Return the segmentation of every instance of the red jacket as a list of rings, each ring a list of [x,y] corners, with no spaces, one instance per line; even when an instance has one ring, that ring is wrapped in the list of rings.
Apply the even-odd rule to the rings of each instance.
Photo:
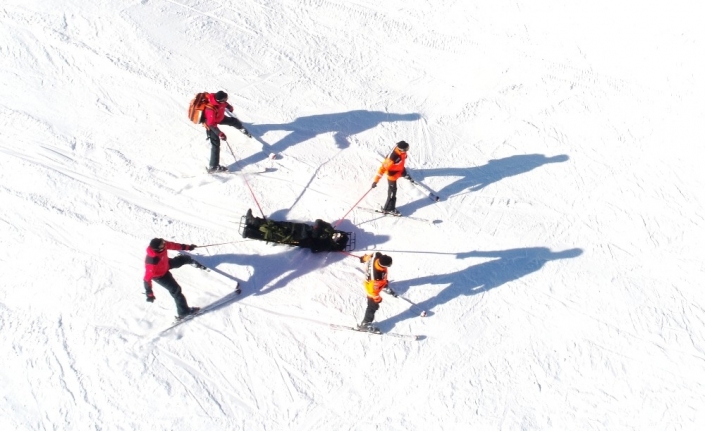
[[[226,102],[220,102],[216,101],[214,93],[208,93],[208,107],[204,110],[205,118],[205,123],[207,127],[216,127],[224,118],[226,109],[231,112],[233,111],[233,107]]]
[[[158,252],[149,247],[148,246],[146,251],[147,255],[145,259],[145,274],[144,278],[145,286],[152,287],[152,279],[163,277],[169,270],[169,266],[167,250],[188,250],[189,246],[185,244],[182,244],[165,241],[165,247],[162,252]]]

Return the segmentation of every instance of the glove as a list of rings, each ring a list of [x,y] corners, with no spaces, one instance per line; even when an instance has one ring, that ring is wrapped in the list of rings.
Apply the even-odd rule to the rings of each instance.
[[[195,250],[193,249],[197,248],[197,246],[193,244],[190,245],[186,248],[190,251]]]
[[[227,136],[222,132],[219,134],[219,138],[222,140],[227,140]]]
[[[146,293],[147,298],[146,299],[147,302],[152,303],[154,302],[156,298],[155,297],[152,290],[148,290]]]
[[[384,292],[395,297],[397,297],[398,296],[395,291],[388,287],[387,287],[383,289]]]
[[[375,182],[373,182],[371,188],[375,188],[377,185],[377,183]]]
[[[360,262],[361,263],[365,263],[373,256],[370,254],[365,254],[359,258]]]

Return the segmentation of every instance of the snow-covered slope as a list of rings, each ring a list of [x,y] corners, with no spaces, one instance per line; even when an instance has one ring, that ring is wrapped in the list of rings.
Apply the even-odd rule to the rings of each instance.
[[[703,173],[701,163],[704,35],[694,0],[667,6],[653,2],[485,2],[144,0],[140,1],[8,0],[0,6],[0,268],[0,395],[0,429],[202,430],[696,430],[705,427],[705,296],[703,292]],[[192,253],[215,270],[207,274],[189,266],[173,271],[191,305],[204,305],[228,296],[238,280],[244,291],[236,300],[160,336],[176,311],[165,289],[155,285],[156,303],[148,304],[143,297],[144,250],[152,237],[202,245]],[[340,227],[356,233],[357,251],[322,254],[244,239],[238,233],[240,218],[249,209],[276,220],[340,222]],[[231,128],[220,159],[234,169],[270,168],[262,175],[206,176],[209,148],[203,130],[186,119],[187,104],[197,91],[227,91],[238,116],[255,137],[250,140]],[[364,313],[363,267],[355,257],[377,249],[394,257],[390,283],[406,300],[386,296],[375,319],[382,330],[423,336],[418,342],[330,329],[328,323],[355,325]],[[385,201],[386,184],[370,191],[371,181],[384,155],[402,138],[411,144],[407,166],[417,180],[443,198],[436,204],[422,190],[401,179],[398,208],[406,214],[433,222],[386,218],[352,207],[376,207]]]

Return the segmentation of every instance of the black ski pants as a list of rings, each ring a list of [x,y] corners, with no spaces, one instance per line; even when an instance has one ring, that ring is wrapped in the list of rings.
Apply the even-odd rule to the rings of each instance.
[[[169,270],[165,275],[159,278],[154,278],[153,281],[168,290],[175,301],[178,315],[183,316],[189,314],[190,309],[180,286],[176,281]],[[175,269],[187,264],[193,263],[193,260],[190,256],[184,255],[180,255],[174,258],[169,258],[169,269]]]
[[[373,322],[376,311],[378,310],[380,306],[378,302],[375,302],[372,298],[368,296],[367,299],[367,306],[365,314],[363,319],[362,324],[369,323]]]
[[[211,145],[211,151],[210,158],[209,167],[217,167],[219,164],[220,152],[220,142],[219,133],[207,127],[207,136],[210,141]],[[234,127],[239,130],[243,129],[242,123],[238,119],[234,117],[230,117],[226,116],[218,125],[226,125]]]
[[[394,211],[396,208],[397,181],[388,180],[388,191],[387,200],[385,204],[383,209],[386,211]]]

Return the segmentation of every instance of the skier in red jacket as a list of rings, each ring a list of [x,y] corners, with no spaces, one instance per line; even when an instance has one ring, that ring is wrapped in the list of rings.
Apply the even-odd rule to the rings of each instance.
[[[228,125],[236,128],[248,137],[252,137],[239,120],[234,115],[226,116],[226,109],[229,113],[233,113],[233,106],[227,103],[228,95],[223,91],[219,91],[215,93],[208,93],[208,105],[204,111],[207,136],[211,143],[211,153],[208,171],[210,173],[227,171],[227,168],[219,164],[220,152],[220,139],[227,140],[226,135],[219,129],[218,125]]]
[[[168,242],[161,238],[153,238],[146,250],[144,285],[147,301],[151,303],[154,302],[155,298],[152,288],[152,281],[154,281],[169,291],[175,301],[179,320],[180,319],[201,309],[197,307],[189,307],[181,288],[172,275],[170,269],[178,268],[186,264],[189,264],[203,270],[207,269],[188,255],[180,255],[174,258],[168,258],[167,250],[193,250],[198,246]]]

